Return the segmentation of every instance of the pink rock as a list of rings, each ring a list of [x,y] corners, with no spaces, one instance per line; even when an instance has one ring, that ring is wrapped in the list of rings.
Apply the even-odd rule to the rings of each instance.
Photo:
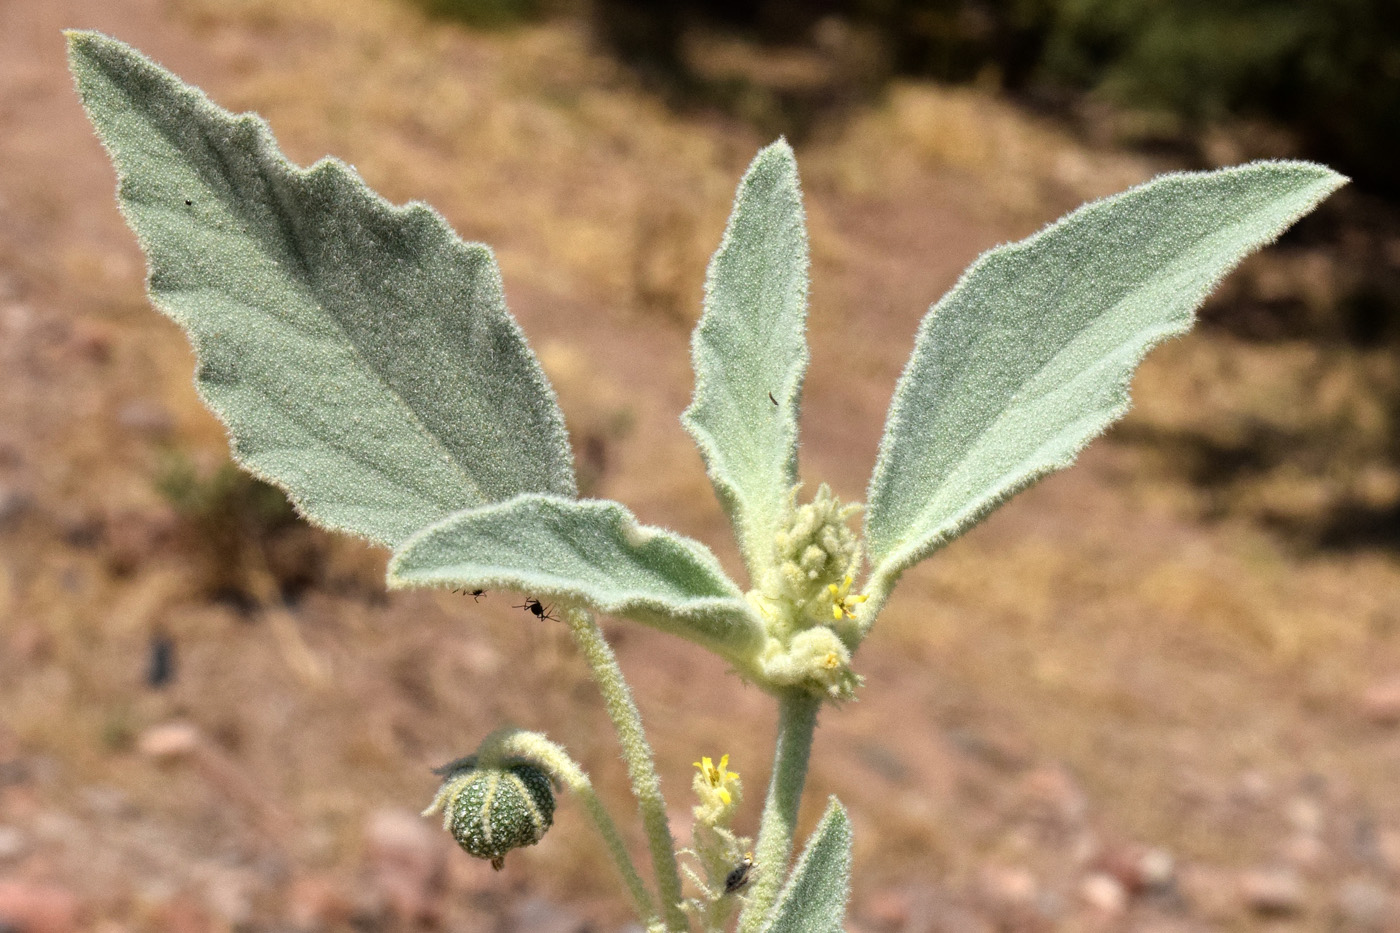
[[[1031,806],[1045,815],[1066,823],[1079,823],[1088,811],[1088,800],[1075,780],[1064,768],[1057,765],[1037,767],[1025,776],[1021,784],[1022,796]]]
[[[1253,869],[1243,873],[1239,880],[1239,889],[1242,900],[1255,913],[1268,916],[1290,916],[1298,913],[1304,906],[1305,893],[1302,878],[1291,868],[1274,867]]]
[[[993,903],[1008,906],[1028,905],[1034,901],[1038,893],[1038,887],[1035,877],[1027,869],[995,866],[985,866],[981,872],[979,885],[984,896]]]
[[[1103,873],[1093,873],[1084,878],[1079,889],[1080,898],[1098,913],[1108,916],[1118,916],[1126,911],[1128,904],[1128,892],[1118,879]]]
[[[342,928],[349,924],[354,913],[354,905],[344,890],[329,877],[310,876],[297,879],[292,885],[287,896],[287,916],[293,928],[299,931],[316,931]]]
[[[1321,804],[1314,797],[1300,795],[1291,799],[1286,806],[1284,814],[1297,833],[1315,835],[1324,829],[1325,815]]]
[[[1364,717],[1375,724],[1390,726],[1400,724],[1400,675],[1374,683],[1364,691],[1360,698],[1360,711]]]
[[[1151,848],[1135,843],[1115,843],[1105,845],[1093,863],[1099,872],[1107,875],[1118,882],[1129,896],[1134,896],[1150,891],[1164,890],[1172,884],[1175,874],[1175,861],[1170,853],[1160,848]]]
[[[138,739],[137,746],[141,753],[160,762],[171,762],[188,758],[200,749],[202,742],[201,733],[195,725],[181,720],[151,727],[144,731]]]
[[[440,918],[445,887],[446,838],[432,822],[410,812],[397,810],[380,810],[370,816],[366,829],[366,857],[372,888],[381,908],[397,918],[412,923],[434,923]]]
[[[77,928],[78,905],[75,897],[65,889],[57,886],[19,881],[0,881],[0,928],[12,929],[22,933],[69,933]]]
[[[1329,856],[1328,846],[1315,835],[1305,834],[1296,834],[1283,845],[1282,855],[1292,865],[1302,871],[1310,873],[1317,872],[1323,868]]]
[[[1385,868],[1394,878],[1400,879],[1400,829],[1383,829],[1378,834],[1376,843],[1377,853]]]

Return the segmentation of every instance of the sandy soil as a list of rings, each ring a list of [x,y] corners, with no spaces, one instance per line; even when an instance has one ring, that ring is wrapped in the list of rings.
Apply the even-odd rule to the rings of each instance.
[[[20,930],[624,929],[628,916],[580,813],[566,800],[551,835],[496,875],[411,818],[435,789],[428,768],[465,752],[501,721],[546,731],[587,765],[620,816],[630,804],[601,705],[563,632],[511,608],[512,595],[383,594],[381,553],[298,526],[181,512],[159,485],[177,462],[212,477],[226,457],[220,428],[197,404],[183,336],[145,302],[140,253],[113,206],[111,170],[84,119],[63,66],[61,27],[98,27],[138,46],[231,108],[262,111],[294,160],[338,154],[390,199],[432,202],[463,235],[498,249],[510,301],[555,382],[594,492],[706,541],[736,567],[727,529],[678,416],[690,397],[687,334],[736,179],[763,140],[719,117],[670,115],[565,23],[476,35],[377,0],[283,4],[255,0],[13,0],[0,8],[0,921]],[[1161,426],[1201,425],[1240,398],[1286,405],[1314,360],[1305,347],[1260,348],[1206,333],[1158,351],[1137,382],[1138,411],[1071,470],[1035,488],[907,578],[857,662],[868,683],[858,703],[823,713],[805,812],[809,825],[830,793],[847,803],[856,825],[856,876],[850,930],[1400,930],[1400,563],[1391,552],[1300,550],[1244,519],[1202,520],[1201,493],[1171,467],[1186,451],[1127,441]],[[1028,233],[1084,199],[1115,191],[1166,167],[1132,155],[1097,151],[986,96],[907,84],[870,111],[800,147],[813,240],[812,366],[804,422],[803,475],[859,499],[892,389],[920,315],[981,249]],[[770,754],[772,704],[694,649],[621,622],[608,627],[639,696],[679,826],[685,823],[691,761],[724,752],[749,783],[752,822]],[[174,682],[148,686],[152,643],[174,645]]]

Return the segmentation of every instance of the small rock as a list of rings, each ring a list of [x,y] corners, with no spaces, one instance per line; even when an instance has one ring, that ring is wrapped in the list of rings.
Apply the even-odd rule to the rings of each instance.
[[[1263,803],[1272,792],[1272,783],[1265,773],[1255,770],[1251,770],[1240,774],[1234,795],[1240,803],[1257,806]]]
[[[19,829],[8,826],[0,826],[0,860],[11,860],[22,856],[26,851],[27,843],[23,834]]]
[[[1239,877],[1239,889],[1241,897],[1249,908],[1260,915],[1281,917],[1294,915],[1302,909],[1304,902],[1304,886],[1298,874],[1290,868],[1273,867],[1248,870]]]
[[[412,923],[434,923],[440,916],[444,890],[446,856],[445,839],[430,822],[417,815],[405,811],[385,809],[371,814],[366,826],[367,860],[373,890],[382,908],[394,916]]]
[[[1376,725],[1391,726],[1400,724],[1400,675],[1377,682],[1366,689],[1361,696],[1359,704],[1363,717]]]
[[[53,635],[46,627],[33,620],[17,621],[13,625],[10,640],[9,649],[11,658],[24,665],[35,668],[50,660],[54,647]],[[0,785],[7,783],[5,769],[0,766]]]
[[[1138,870],[1142,889],[1151,892],[1166,891],[1174,886],[1176,872],[1176,860],[1170,852],[1160,847],[1152,847],[1142,853],[1138,862]]]
[[[1284,844],[1282,852],[1284,859],[1301,871],[1310,873],[1318,870],[1326,863],[1329,852],[1326,844],[1314,834],[1296,834]]]
[[[1019,906],[1033,904],[1038,893],[1038,886],[1034,875],[1026,869],[994,866],[985,866],[981,873],[979,886],[984,896],[991,902],[1002,905]]]
[[[135,400],[124,405],[117,411],[117,422],[123,429],[154,439],[167,438],[174,430],[174,419],[168,410],[158,402],[150,400]]]
[[[1116,878],[1104,873],[1094,873],[1087,876],[1080,885],[1079,892],[1081,899],[1096,911],[1104,915],[1115,916],[1121,915],[1126,909],[1128,904],[1128,892]]]
[[[0,929],[10,928],[23,933],[69,933],[76,929],[78,910],[76,898],[65,889],[56,886],[15,881],[0,881]]]
[[[1363,879],[1354,879],[1343,884],[1337,895],[1337,910],[1339,917],[1352,927],[1359,930],[1380,931],[1394,928],[1387,925],[1390,921],[1400,916],[1393,899],[1386,890],[1374,882]]]
[[[1375,851],[1376,859],[1387,872],[1395,879],[1400,879],[1400,829],[1382,829],[1377,834],[1375,842]]]
[[[1074,779],[1063,767],[1051,765],[1037,768],[1026,775],[1021,784],[1021,791],[1025,800],[1044,815],[1064,823],[1078,823],[1085,817],[1088,807],[1087,798]]]
[[[1324,816],[1322,807],[1316,799],[1308,796],[1296,796],[1289,801],[1286,808],[1286,816],[1289,822],[1297,833],[1315,835],[1323,829]]]
[[[1115,879],[1130,896],[1151,892],[1163,892],[1174,884],[1175,862],[1170,853],[1160,848],[1150,848],[1134,843],[1118,843],[1105,845],[1092,863],[1098,871]]]
[[[162,763],[177,761],[187,758],[199,750],[203,741],[202,736],[198,728],[190,722],[176,721],[151,727],[144,731],[138,739],[137,748],[141,753]]]
[[[247,872],[234,870],[217,870],[204,879],[203,892],[203,901],[210,914],[222,920],[224,928],[246,928],[252,919],[255,883]]]
[[[354,905],[345,892],[329,877],[312,876],[298,879],[293,883],[288,895],[288,917],[291,924],[297,931],[318,931],[331,928],[338,929],[348,926],[354,913]]]

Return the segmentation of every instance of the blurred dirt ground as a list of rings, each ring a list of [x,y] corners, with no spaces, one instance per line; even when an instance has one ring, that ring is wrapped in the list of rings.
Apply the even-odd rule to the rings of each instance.
[[[97,27],[136,45],[233,110],[258,109],[297,162],[335,153],[390,199],[432,202],[462,234],[497,249],[510,301],[560,393],[589,490],[710,543],[736,568],[727,530],[678,415],[689,399],[688,331],[738,176],[764,139],[718,116],[675,117],[590,46],[582,26],[568,20],[487,35],[432,21],[388,0],[107,0],[14,0],[0,7],[0,929],[21,931],[626,930],[629,918],[595,840],[567,799],[548,838],[494,874],[414,815],[436,788],[429,768],[465,752],[502,721],[548,732],[588,767],[620,818],[631,812],[623,775],[598,698],[563,631],[513,608],[513,594],[383,593],[383,554],[292,522],[281,504],[228,471],[221,429],[197,404],[184,338],[145,301],[141,256],[112,203],[113,175],[71,92],[59,29]],[[1345,495],[1384,504],[1397,494],[1394,472],[1355,457],[1385,425],[1369,387],[1396,375],[1380,360],[1292,343],[1244,343],[1210,330],[1155,352],[1135,384],[1136,411],[1073,469],[1038,486],[907,578],[857,662],[868,683],[857,704],[823,712],[805,813],[808,826],[832,793],[850,807],[857,832],[851,931],[1110,930],[1400,930],[1400,564],[1394,550],[1308,547],[1276,530]],[[919,317],[983,248],[1027,234],[1075,205],[1172,167],[1129,154],[1096,151],[984,94],[905,83],[875,106],[799,147],[813,243],[812,340],[802,471],[859,499],[892,389]],[[749,785],[748,819],[755,823],[774,725],[770,703],[692,647],[632,625],[608,625],[639,696],[682,836],[692,760],[726,752]],[[1283,451],[1326,430],[1339,464],[1201,484],[1202,458],[1272,440]],[[1286,244],[1233,280],[1212,314],[1275,286],[1326,288],[1327,268]]]

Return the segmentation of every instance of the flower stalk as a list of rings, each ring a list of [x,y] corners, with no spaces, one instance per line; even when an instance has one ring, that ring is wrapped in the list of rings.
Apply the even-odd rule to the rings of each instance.
[[[682,891],[674,841],[670,831],[667,810],[651,748],[646,738],[639,711],[624,679],[615,655],[592,614],[584,610],[571,609],[564,611],[564,618],[602,694],[606,710],[619,738],[631,785],[644,826],[660,898],[661,913],[667,930],[684,932],[689,926],[681,909]]]
[[[757,933],[771,910],[786,874],[786,868],[791,855],[797,820],[821,698],[806,692],[793,691],[779,700],[779,719],[774,762],[760,826],[754,859],[757,869],[739,925],[739,933]]]

